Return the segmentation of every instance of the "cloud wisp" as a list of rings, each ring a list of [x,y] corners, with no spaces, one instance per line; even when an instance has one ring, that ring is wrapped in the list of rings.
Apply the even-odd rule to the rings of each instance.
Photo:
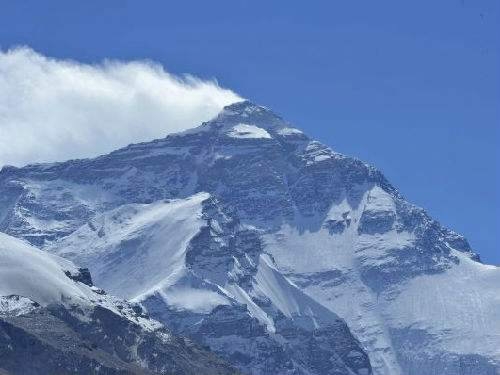
[[[73,61],[61,60],[46,57],[26,47],[0,52],[0,167],[6,164],[20,166],[28,163],[58,161],[69,159],[95,156],[129,144],[163,137],[167,134],[191,128],[214,116],[225,106],[242,99],[235,93],[221,87],[214,81],[204,81],[192,76],[179,77],[168,73],[158,64],[142,61],[121,62],[117,61],[106,61],[97,65],[89,65]]]

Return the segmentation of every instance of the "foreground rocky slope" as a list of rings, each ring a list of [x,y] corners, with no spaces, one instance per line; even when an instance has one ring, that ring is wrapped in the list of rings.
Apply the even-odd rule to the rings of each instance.
[[[244,101],[225,108],[217,118],[197,128],[148,143],[132,145],[99,158],[17,168],[5,167],[0,173],[0,229],[85,266],[93,272],[97,284],[122,297],[142,303],[152,316],[168,324],[173,330],[207,346],[244,371],[254,374],[368,374],[372,371],[377,374],[496,374],[500,373],[500,269],[481,264],[465,239],[435,222],[423,210],[407,202],[379,171],[353,158],[345,157],[311,139],[265,108]]]
[[[10,374],[158,374],[237,374],[234,370],[210,353],[187,340],[174,336],[158,322],[149,318],[139,305],[129,303],[107,295],[102,290],[92,286],[90,275],[86,270],[77,268],[70,262],[43,252],[5,234],[0,234],[0,372]]]

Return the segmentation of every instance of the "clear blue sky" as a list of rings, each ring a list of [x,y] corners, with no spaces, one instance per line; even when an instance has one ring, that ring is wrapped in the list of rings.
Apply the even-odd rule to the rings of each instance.
[[[15,45],[27,45],[46,55],[96,63],[104,58],[132,59],[147,58],[159,61],[172,73],[190,73],[206,78],[216,77],[221,84],[260,104],[271,107],[311,135],[345,154],[356,156],[379,167],[409,200],[425,208],[443,224],[465,235],[486,262],[500,264],[500,0],[340,1],[185,1],[180,2],[156,1],[3,1],[0,5],[0,48],[5,49]]]

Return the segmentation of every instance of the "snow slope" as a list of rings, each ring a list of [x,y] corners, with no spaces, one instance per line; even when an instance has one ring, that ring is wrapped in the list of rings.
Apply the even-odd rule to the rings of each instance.
[[[20,240],[0,232],[0,296],[17,295],[24,296],[42,305],[47,305],[51,303],[61,303],[66,300],[73,299],[77,302],[89,304],[89,295],[93,294],[89,287],[80,283],[76,283],[67,276],[61,267],[61,263],[76,271],[76,267],[69,262],[41,251]]]
[[[497,290],[500,283],[500,271],[498,267],[480,264],[458,252],[453,252],[460,262],[442,274],[430,276],[426,275],[420,276],[408,282],[400,293],[389,303],[382,301],[381,309],[390,319],[387,324],[394,330],[410,328],[414,330],[424,330],[439,338],[434,344],[442,349],[447,348],[455,353],[463,354],[479,352],[493,358],[500,358],[500,322],[497,318],[500,310],[500,295]]]
[[[201,202],[208,198],[208,194],[200,193],[188,199],[168,202],[159,201],[151,204],[129,204],[120,206],[94,218],[69,236],[63,244],[55,246],[53,252],[70,259],[91,269],[96,284],[123,298],[136,299],[152,290],[158,290],[173,284],[185,274],[185,255],[189,240],[197,234],[203,222],[201,218]]]
[[[3,300],[3,312],[7,313],[19,309],[20,306],[13,306],[13,301],[3,298],[9,296],[20,296],[26,299],[20,299],[19,303],[28,307],[28,311],[31,304],[26,301],[32,301],[42,306],[48,306],[54,304],[60,304],[68,307],[78,306],[84,311],[92,309],[96,306],[100,306],[141,325],[144,329],[152,331],[161,327],[161,323],[142,317],[137,317],[132,308],[113,296],[102,294],[102,290],[91,285],[79,282],[81,270],[70,261],[40,250],[19,239],[0,232],[0,296]],[[24,310],[20,309],[19,313]]]
[[[253,125],[245,124],[238,124],[233,127],[230,132],[226,133],[231,137],[235,138],[252,139],[257,139],[262,138],[267,139],[271,138],[270,134],[266,130]]]

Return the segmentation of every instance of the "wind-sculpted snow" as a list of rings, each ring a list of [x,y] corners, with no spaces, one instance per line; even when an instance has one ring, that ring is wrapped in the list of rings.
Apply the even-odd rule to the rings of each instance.
[[[199,127],[155,141],[132,145],[95,159],[3,169],[0,173],[0,230],[22,238],[89,268],[96,282],[116,294],[142,303],[151,315],[167,324],[172,330],[202,343],[249,374],[370,374],[394,374],[487,375],[500,373],[500,288],[498,267],[483,265],[464,238],[430,218],[425,211],[407,202],[378,170],[360,161],[337,153],[298,130],[266,108],[243,101],[227,107],[214,119]]]
[[[89,296],[93,294],[92,290],[86,285],[81,283],[76,283],[66,275],[65,271],[71,274],[77,272],[76,267],[69,262],[36,249],[13,237],[0,233],[0,296],[19,295],[30,299],[40,304],[47,305],[53,303],[60,303],[67,299],[76,299],[75,303],[80,303],[84,305],[90,305]]]
[[[121,297],[128,299],[135,299],[151,290],[155,291],[174,283],[182,276],[185,268],[185,253],[190,239],[199,231],[202,224],[201,217],[201,202],[209,196],[202,193],[185,200],[177,200],[170,203],[161,201],[150,204],[129,204],[120,206],[93,218],[58,245],[57,255],[72,259],[76,264],[84,264],[91,268],[94,279],[97,285]],[[85,244],[87,251],[82,252],[82,244]]]

